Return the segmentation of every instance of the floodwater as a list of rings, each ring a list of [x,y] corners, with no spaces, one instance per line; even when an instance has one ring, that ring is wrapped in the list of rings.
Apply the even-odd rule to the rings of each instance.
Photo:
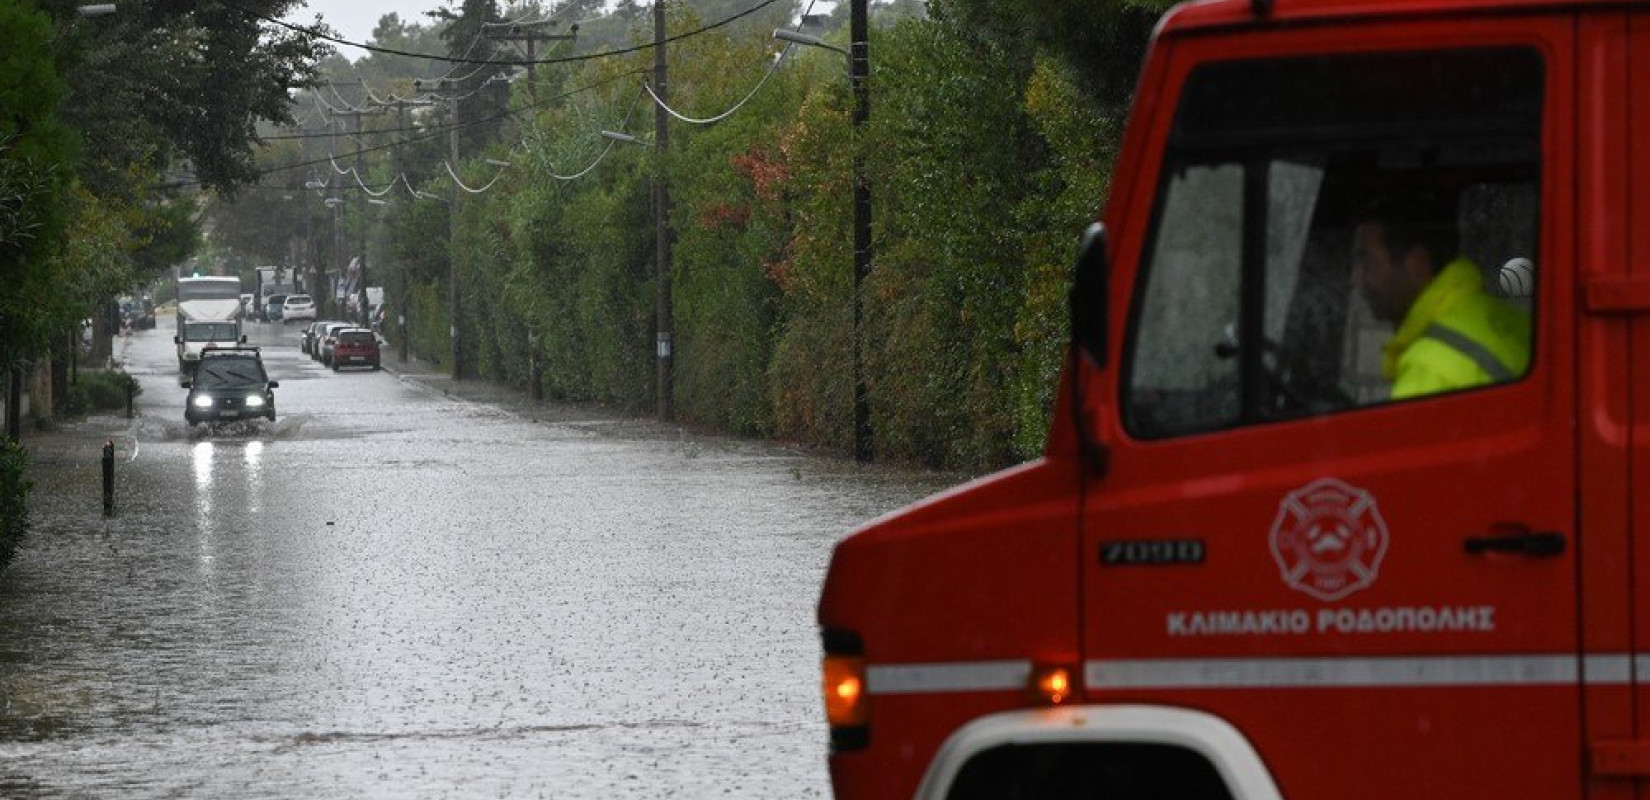
[[[817,695],[819,647],[813,612],[832,545],[857,524],[956,482],[948,477],[820,458],[775,445],[686,434],[678,428],[581,409],[525,406],[478,384],[457,385],[419,369],[332,373],[298,352],[296,326],[251,325],[276,380],[278,421],[192,428],[184,425],[167,320],[120,343],[121,357],[143,384],[137,419],[107,417],[31,439],[36,487],[32,534],[0,581],[0,798],[436,798],[803,798],[828,796],[825,729]],[[106,439],[117,445],[117,515],[102,517],[99,450]]]

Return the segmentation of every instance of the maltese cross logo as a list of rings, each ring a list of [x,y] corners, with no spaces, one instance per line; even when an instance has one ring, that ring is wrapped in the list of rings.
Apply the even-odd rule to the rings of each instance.
[[[1270,532],[1270,546],[1286,585],[1324,601],[1336,601],[1373,584],[1388,543],[1388,531],[1371,493],[1331,478],[1323,478],[1287,494],[1280,503],[1278,515]]]

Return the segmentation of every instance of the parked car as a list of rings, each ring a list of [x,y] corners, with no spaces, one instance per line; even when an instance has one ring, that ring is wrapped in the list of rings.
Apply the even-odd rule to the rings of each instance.
[[[345,366],[369,366],[374,370],[380,369],[381,363],[380,347],[375,333],[366,328],[346,328],[335,333],[335,341],[330,358],[330,364],[333,370],[338,371]]]
[[[240,295],[242,317],[246,319],[255,319],[257,315],[255,299],[255,295],[248,293],[244,293]]]
[[[327,326],[338,323],[334,320],[315,320],[305,327],[301,335],[300,348],[302,352],[309,355],[313,358],[318,358],[318,345],[321,335]]]
[[[156,325],[155,307],[151,298],[143,297],[138,299],[133,303],[131,318],[131,328],[139,330],[155,329]]]
[[[283,294],[274,294],[267,297],[264,305],[263,314],[265,321],[277,321],[282,319],[282,308],[287,295]]]
[[[336,342],[336,335],[339,331],[354,327],[352,324],[343,322],[331,322],[318,331],[316,342],[312,344],[312,350],[311,355],[317,360],[329,365],[333,347]]]
[[[267,377],[258,347],[235,347],[204,350],[193,376],[180,379],[180,386],[189,390],[185,407],[185,419],[191,427],[205,422],[264,418],[273,423],[277,418],[273,391],[279,384]]]
[[[315,304],[311,296],[306,294],[287,295],[283,302],[280,314],[281,321],[285,324],[300,320],[314,321],[316,317],[316,309]]]

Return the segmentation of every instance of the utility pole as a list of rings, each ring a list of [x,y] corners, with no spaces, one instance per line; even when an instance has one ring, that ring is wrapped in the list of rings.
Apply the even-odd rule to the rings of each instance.
[[[448,274],[450,342],[451,348],[451,378],[456,381],[463,378],[460,315],[460,298],[457,249],[458,243],[460,204],[462,190],[455,180],[449,205],[449,270]],[[461,105],[457,95],[445,98],[451,103],[452,117],[449,129],[449,165],[454,173],[458,173],[460,161],[459,132],[463,125]],[[453,80],[442,79],[433,87],[426,87],[423,81],[414,81],[415,90],[422,92],[455,89],[457,84]]]
[[[370,328],[370,319],[368,306],[367,281],[367,207],[365,191],[360,192],[360,201],[357,205],[358,217],[357,243],[359,254],[357,279],[359,292],[358,297],[361,325]],[[357,180],[364,183],[365,168],[364,159],[364,145],[360,136],[364,129],[362,118],[367,115],[382,112],[361,110],[362,111],[338,112],[336,116],[350,118],[354,124],[356,153],[354,169]]]
[[[531,101],[537,103],[535,63],[536,53],[535,46],[538,42],[561,41],[570,41],[576,39],[579,26],[575,24],[571,25],[567,34],[548,34],[532,29],[534,26],[559,24],[554,20],[542,20],[534,23],[502,25],[487,23],[487,28],[503,28],[496,32],[488,29],[487,34],[488,38],[500,41],[517,42],[526,44],[526,57],[529,80],[528,89]]]
[[[850,17],[850,79],[855,102],[852,118],[854,144],[852,172],[854,176],[853,199],[854,270],[853,275],[853,329],[854,437],[853,450],[856,461],[868,462],[874,459],[874,435],[870,417],[870,404],[864,364],[864,310],[863,285],[871,270],[872,253],[870,184],[864,165],[864,130],[869,117],[868,0],[851,0]]]
[[[315,279],[316,286],[310,291],[315,301],[318,316],[325,313],[325,304],[331,295],[330,288],[326,284],[326,271],[318,258]],[[346,272],[348,263],[344,239],[339,228],[340,210],[335,204],[329,205],[334,213],[334,248],[333,259],[338,260],[340,272]],[[361,112],[344,111],[330,113],[333,118],[340,118],[339,130],[333,134],[330,120],[328,126],[334,153],[338,150],[339,137],[348,135],[348,131],[344,129],[341,118],[354,116],[359,131]],[[326,84],[342,102],[343,96],[337,92],[340,86],[360,87],[364,85],[362,80],[333,80]],[[327,186],[329,193],[333,183],[338,176],[334,173],[328,173]],[[334,298],[339,304],[339,315],[342,316],[342,297]]]
[[[392,107],[397,111],[397,127],[401,132],[394,153],[398,176],[405,175],[404,148],[408,138],[407,111],[409,107],[430,105],[429,101],[414,102],[403,100],[398,100],[385,106]],[[408,360],[409,348],[406,324],[406,316],[410,294],[408,290],[408,280],[404,268],[400,280],[400,291],[396,309],[398,313],[397,341],[399,362],[403,364]]]
[[[454,381],[462,379],[462,357],[460,325],[460,293],[458,279],[458,245],[460,201],[462,189],[454,182],[449,209],[449,312],[452,370],[450,375]],[[453,124],[449,132],[449,155],[451,167],[456,174],[459,168],[459,153],[460,103],[455,98],[452,102],[453,114]]]
[[[665,45],[666,33],[664,0],[655,0],[653,7],[654,37],[654,89],[658,99],[654,109],[655,125],[654,141],[656,172],[654,180],[654,208],[656,224],[656,276],[655,309],[656,313],[657,413],[659,420],[668,422],[673,418],[671,268],[671,231],[669,223],[670,203],[667,180],[668,138],[668,115],[663,106],[668,98],[667,62]]]

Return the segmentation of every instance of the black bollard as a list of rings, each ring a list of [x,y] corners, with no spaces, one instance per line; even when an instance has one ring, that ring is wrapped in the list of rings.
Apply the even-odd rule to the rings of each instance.
[[[135,391],[135,381],[129,380],[125,383],[126,407],[126,417],[129,419],[134,416],[134,410],[133,406]]]
[[[111,439],[104,444],[102,460],[103,494],[103,512],[105,516],[113,516],[114,512],[114,446]]]

